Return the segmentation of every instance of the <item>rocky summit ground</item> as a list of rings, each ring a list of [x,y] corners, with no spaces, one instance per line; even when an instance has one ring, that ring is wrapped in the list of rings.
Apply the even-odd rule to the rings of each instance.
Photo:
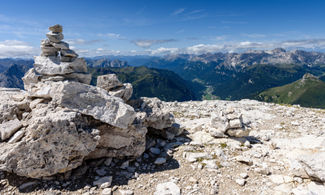
[[[39,179],[32,179],[1,171],[0,194],[103,194],[123,195],[140,194],[168,194],[172,195],[181,194],[187,195],[232,194],[293,194],[297,195],[316,194],[325,194],[325,110],[319,109],[304,108],[297,106],[282,105],[266,103],[251,100],[231,101],[163,102],[162,109],[167,110],[175,116],[176,123],[184,130],[181,135],[167,139],[150,134],[147,135],[146,150],[139,158],[103,158],[84,161],[81,166],[65,173]],[[232,109],[241,114],[244,127],[248,135],[241,137],[212,137],[211,131],[213,118],[226,109]]]

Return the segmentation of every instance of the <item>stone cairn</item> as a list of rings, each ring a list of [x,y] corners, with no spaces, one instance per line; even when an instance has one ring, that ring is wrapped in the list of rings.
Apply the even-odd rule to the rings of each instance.
[[[42,56],[52,56],[57,57],[60,53],[61,61],[64,62],[71,62],[77,58],[79,56],[73,50],[69,49],[69,44],[63,41],[62,41],[64,37],[62,33],[63,30],[61,25],[58,24],[53,26],[49,27],[50,33],[49,31],[46,35],[48,39],[42,40],[41,43]]]
[[[168,112],[162,110],[162,102],[156,98],[142,98],[138,100],[128,101],[132,95],[132,85],[128,83],[122,84],[114,74],[99,76],[97,80],[97,86],[90,86],[91,75],[87,71],[86,62],[73,51],[69,49],[69,45],[63,41],[62,25],[55,25],[49,28],[50,32],[45,35],[49,38],[41,42],[42,54],[34,58],[34,67],[27,72],[23,78],[25,90],[0,88],[0,170],[16,173],[18,175],[35,178],[39,178],[69,171],[81,165],[85,159],[93,159],[107,157],[138,157],[145,151],[146,143],[146,135],[148,131],[157,131],[157,133],[172,139],[171,133],[178,134],[174,126],[174,117]]]
[[[219,113],[219,115],[213,115],[211,118],[209,132],[211,136],[216,137],[229,137],[227,136],[234,137],[238,137],[247,136],[249,132],[246,130],[245,125],[243,122],[242,114],[238,112],[236,112],[234,108],[227,108]]]

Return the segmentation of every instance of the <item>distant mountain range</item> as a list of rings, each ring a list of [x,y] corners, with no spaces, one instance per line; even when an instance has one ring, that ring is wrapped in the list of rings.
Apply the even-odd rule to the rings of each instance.
[[[184,60],[191,62],[201,62],[206,64],[214,62],[222,66],[238,68],[244,68],[252,65],[265,64],[284,64],[307,65],[314,65],[325,64],[325,53],[315,52],[311,52],[300,50],[287,51],[281,48],[277,48],[272,50],[254,50],[241,53],[209,53],[198,55],[190,55],[186,54],[176,55],[172,55],[162,58],[167,61]]]
[[[156,97],[166,101],[185,101],[197,99],[192,89],[191,83],[184,80],[175,73],[171,71],[144,67],[134,67],[126,66],[126,64],[121,61],[113,60],[114,61],[106,60],[98,60],[91,61],[97,64],[89,68],[89,70],[93,75],[92,85],[96,85],[96,80],[99,75],[114,73],[118,75],[119,79],[124,82],[128,82],[132,83],[134,89],[133,98],[137,98],[145,96],[148,97]],[[33,66],[31,65],[20,65],[14,64],[1,73],[0,74],[0,87],[15,88],[24,88],[22,78],[27,71]],[[97,63],[98,62],[104,62],[102,63]]]
[[[317,52],[309,52],[297,50],[293,51],[288,51],[280,48],[268,51],[251,51],[243,53],[221,53],[197,55],[181,55],[167,56],[163,58],[152,60],[144,65],[151,67],[171,70],[177,73],[185,80],[200,84],[203,87],[201,91],[196,90],[196,96],[209,99],[225,99],[236,100],[244,98],[252,98],[261,92],[269,88],[279,86],[290,83],[299,79],[306,73],[311,73],[317,76],[322,76],[325,72],[325,54]]]
[[[33,66],[31,65],[20,65],[14,64],[5,70],[4,72],[0,73],[0,87],[19,88],[23,89],[24,86],[21,78],[24,76],[25,72],[26,72]]]
[[[283,86],[296,81],[302,78],[307,73],[313,74],[321,80],[325,81],[325,53],[315,52],[309,52],[300,50],[288,51],[280,48],[267,51],[249,51],[242,53],[210,53],[198,55],[179,54],[159,57],[155,56],[102,56],[91,58],[86,58],[87,63],[95,77],[100,74],[115,73],[125,82],[131,82],[135,88],[135,92],[134,97],[147,96],[156,96],[169,101],[176,100],[181,101],[185,100],[208,99],[222,99],[237,100],[245,98],[258,99],[266,101],[279,101],[274,99],[261,99],[259,95],[270,88]],[[2,86],[21,86],[18,81],[19,77],[11,79],[7,78],[14,76],[6,71],[0,75],[0,82]],[[2,71],[6,69],[15,62],[24,63],[18,60],[3,59],[0,64]],[[24,62],[29,65],[32,64],[32,60]],[[6,65],[1,65],[2,61]],[[138,67],[141,65],[148,67]],[[22,68],[22,72],[26,69]],[[17,69],[17,76],[19,72]]]
[[[196,99],[195,94],[192,89],[191,83],[184,80],[172,71],[150,68],[141,66],[139,67],[128,67],[118,68],[114,67],[96,68],[90,68],[89,72],[90,71],[93,75],[92,84],[96,85],[97,76],[107,74],[113,73],[117,75],[119,79],[124,83],[128,82],[132,83],[134,90],[133,94],[133,98],[146,97],[157,97],[162,100],[167,101],[187,101]]]

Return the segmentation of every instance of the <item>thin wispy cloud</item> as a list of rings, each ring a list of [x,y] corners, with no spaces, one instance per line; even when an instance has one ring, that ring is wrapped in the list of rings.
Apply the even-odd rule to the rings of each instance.
[[[207,15],[204,11],[203,9],[199,9],[191,10],[183,8],[180,8],[171,13],[172,16],[176,16],[178,17],[180,21],[187,21],[200,19],[206,17]]]
[[[224,24],[246,24],[249,22],[245,21],[238,21],[226,20],[222,20],[221,23]]]
[[[176,10],[171,13],[171,15],[175,16],[180,14],[184,12],[185,10],[185,8],[180,8]]]
[[[102,42],[104,40],[98,39],[92,40],[76,39],[69,39],[71,40],[67,40],[66,42],[72,45],[88,45]]]
[[[146,48],[148,48],[152,46],[153,45],[167,43],[171,42],[175,42],[177,40],[173,39],[165,39],[155,40],[139,39],[140,40],[136,40],[130,41],[134,44],[139,47]]]
[[[103,33],[105,34],[99,33],[98,36],[103,37],[107,37],[112,39],[116,39],[123,40],[127,38],[124,37],[120,35],[122,34],[114,33]]]
[[[241,36],[252,38],[264,38],[268,35],[256,33],[244,33],[240,35],[243,35]]]
[[[222,41],[226,39],[228,37],[225,35],[218,35],[220,36],[216,36],[214,39],[218,41]]]

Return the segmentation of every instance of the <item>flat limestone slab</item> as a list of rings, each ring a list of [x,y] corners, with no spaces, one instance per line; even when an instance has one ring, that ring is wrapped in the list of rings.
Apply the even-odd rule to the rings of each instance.
[[[5,140],[9,138],[17,131],[23,126],[21,122],[17,119],[13,119],[15,120],[12,120],[5,122],[1,124],[0,123],[0,128],[1,140]]]
[[[41,56],[37,56],[35,57],[34,58],[34,68],[37,73],[43,75],[63,75],[71,73],[87,73],[87,68],[86,63],[84,59],[80,58],[75,59],[73,62],[62,62],[60,61],[60,57],[56,57],[52,56],[52,57]]]

